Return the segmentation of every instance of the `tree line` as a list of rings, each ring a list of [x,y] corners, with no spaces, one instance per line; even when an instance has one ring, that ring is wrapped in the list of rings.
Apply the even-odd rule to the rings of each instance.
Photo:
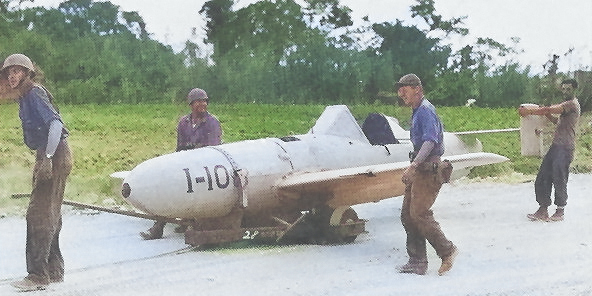
[[[391,22],[370,23],[366,17],[362,25],[354,26],[349,8],[340,4],[338,0],[307,0],[301,5],[292,0],[262,0],[240,9],[235,9],[236,0],[209,0],[195,14],[206,19],[204,43],[213,49],[209,55],[201,44],[187,40],[180,53],[152,38],[146,30],[146,24],[138,12],[127,12],[107,1],[76,0],[64,1],[56,8],[20,8],[20,0],[0,0],[0,59],[14,52],[26,53],[40,68],[47,85],[59,101],[70,104],[93,103],[131,103],[182,102],[188,90],[194,87],[206,88],[211,97],[222,103],[249,102],[280,104],[323,103],[393,103],[397,99],[392,83],[404,74],[413,72],[421,77],[431,100],[437,105],[458,106],[473,98],[477,106],[490,107],[516,106],[521,102],[543,103],[559,96],[554,84],[567,74],[551,72],[541,76],[529,76],[530,69],[510,59],[499,65],[499,58],[516,53],[519,40],[509,46],[488,38],[481,38],[455,52],[447,41],[452,36],[467,35],[469,30],[463,26],[464,17],[445,19],[434,9],[434,0],[418,0],[410,7],[411,17],[419,19],[419,25],[408,25],[397,18]],[[589,107],[590,98],[582,104]]]

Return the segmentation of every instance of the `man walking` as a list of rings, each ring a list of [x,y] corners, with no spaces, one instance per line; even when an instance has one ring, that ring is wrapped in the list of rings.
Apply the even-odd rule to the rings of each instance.
[[[401,220],[407,235],[407,241],[406,245],[409,258],[408,263],[398,268],[401,273],[412,273],[423,275],[427,272],[428,265],[426,247],[426,240],[430,243],[442,260],[442,264],[438,271],[439,275],[443,275],[452,268],[455,257],[458,252],[456,246],[446,238],[438,223],[434,218],[431,208],[435,201],[443,182],[447,181],[452,168],[450,162],[442,162],[440,158],[444,154],[443,128],[434,106],[424,97],[422,84],[419,78],[414,74],[407,74],[400,79],[396,86],[399,95],[406,105],[413,109],[410,132],[410,136],[414,149],[411,155],[411,163],[402,176],[402,180],[406,185],[405,194],[401,214]]]

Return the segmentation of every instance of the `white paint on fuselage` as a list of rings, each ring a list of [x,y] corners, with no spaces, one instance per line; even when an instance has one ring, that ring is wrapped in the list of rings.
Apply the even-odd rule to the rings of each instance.
[[[275,184],[283,178],[298,174],[389,163],[408,161],[409,152],[413,149],[408,137],[408,132],[399,127],[396,119],[387,117],[393,133],[399,138],[400,144],[371,145],[367,139],[359,137],[361,130],[346,106],[329,106],[308,134],[294,136],[290,139],[268,138],[231,143],[168,154],[145,161],[132,170],[123,181],[131,187],[131,195],[125,199],[138,209],[151,214],[177,218],[207,218],[227,215],[235,207],[241,205],[241,193],[247,197],[246,213],[250,214],[275,208],[281,205],[277,195]],[[445,133],[445,155],[467,154],[470,150],[456,135]],[[235,186],[233,175],[236,169],[241,170],[247,177],[242,186]],[[347,137],[351,132],[355,136]],[[343,131],[335,130],[343,127]]]

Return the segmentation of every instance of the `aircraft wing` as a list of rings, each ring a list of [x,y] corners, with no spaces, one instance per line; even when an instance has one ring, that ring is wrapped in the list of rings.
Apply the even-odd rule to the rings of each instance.
[[[317,196],[329,196],[327,204],[334,208],[370,202],[376,202],[380,200],[404,194],[405,186],[401,180],[402,174],[409,165],[409,161],[366,166],[299,174],[288,177],[279,182],[276,186],[280,193],[288,197]],[[509,159],[493,153],[480,152],[442,157],[452,162],[454,169],[463,169],[471,167],[502,162]]]
[[[444,156],[441,158],[444,160],[449,160],[453,165],[453,170],[468,168],[490,164],[499,163],[504,162],[509,160],[508,158],[497,154],[484,152],[475,152],[477,153],[460,154],[456,155]]]

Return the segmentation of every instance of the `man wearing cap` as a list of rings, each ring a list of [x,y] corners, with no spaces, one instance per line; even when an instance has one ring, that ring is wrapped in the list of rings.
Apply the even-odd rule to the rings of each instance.
[[[398,95],[404,102],[406,106],[412,107],[413,111],[411,122],[410,137],[414,150],[411,154],[411,165],[403,172],[402,181],[406,184],[406,188],[401,213],[401,220],[407,235],[406,247],[409,258],[408,263],[398,268],[401,273],[412,273],[423,275],[427,272],[428,263],[426,249],[426,240],[431,244],[442,261],[438,272],[441,276],[451,269],[456,255],[458,251],[454,244],[446,238],[438,223],[434,218],[431,208],[435,201],[442,184],[447,181],[452,168],[449,162],[442,162],[440,158],[444,154],[443,128],[434,106],[424,97],[422,84],[419,78],[414,74],[406,74],[396,84]]]
[[[207,93],[203,89],[195,88],[188,93],[187,99],[191,109],[191,113],[182,117],[179,121],[177,128],[177,144],[176,151],[180,151],[221,144],[221,140],[222,132],[220,123],[218,119],[207,111],[209,100]],[[164,227],[167,222],[160,221],[156,221],[153,227],[144,232],[139,233],[143,238],[147,240],[162,238]],[[180,226],[175,229],[176,232],[184,232],[187,227]]]
[[[32,190],[29,204],[26,215],[27,227],[26,250],[26,262],[28,275],[24,279],[10,283],[21,291],[44,290],[51,282],[62,282],[64,278],[64,263],[59,244],[59,236],[62,225],[61,207],[66,181],[72,167],[72,157],[66,138],[68,134],[60,115],[53,104],[53,96],[40,84],[34,83],[35,69],[31,60],[23,54],[13,54],[6,58],[0,71],[3,78],[8,80],[8,86],[17,92],[19,105],[19,114],[22,124],[24,143],[31,149],[36,151],[36,155],[32,181]]]

